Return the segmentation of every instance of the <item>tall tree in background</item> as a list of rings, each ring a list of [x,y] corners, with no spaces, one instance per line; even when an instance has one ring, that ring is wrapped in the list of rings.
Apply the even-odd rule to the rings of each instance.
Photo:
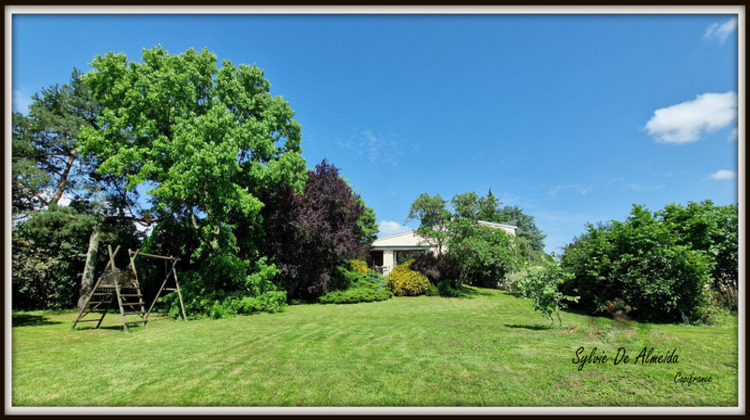
[[[360,198],[359,203],[364,209],[362,216],[360,218],[358,223],[362,232],[361,242],[369,244],[376,240],[379,232],[379,228],[376,221],[376,216],[373,209],[371,207],[367,206],[364,200]]]
[[[512,225],[518,228],[516,234],[529,249],[535,253],[543,253],[545,236],[536,225],[533,216],[525,214],[519,206],[502,206],[500,200],[496,198],[490,189],[486,197],[480,197],[474,192],[456,194],[451,201],[455,217],[463,217],[471,219]]]
[[[455,215],[458,217],[468,218],[474,220],[478,220],[480,215],[480,203],[478,195],[474,192],[455,194],[451,201]]]
[[[418,234],[437,246],[439,255],[442,255],[443,248],[450,235],[447,229],[447,224],[450,222],[451,216],[450,212],[446,209],[447,202],[438,194],[430,196],[429,194],[423,193],[418,196],[411,205],[409,214],[406,220],[419,220],[420,225],[416,230]]]
[[[71,75],[70,84],[55,85],[42,89],[41,93],[33,95],[28,117],[18,113],[13,113],[12,163],[13,215],[21,218],[30,211],[39,209],[50,204],[58,204],[63,194],[72,192],[87,175],[87,170],[79,165],[78,140],[82,127],[96,127],[97,104],[92,100],[89,88],[81,81],[81,73],[76,68]]]
[[[478,213],[478,218],[481,220],[500,223],[499,216],[501,209],[502,202],[493,195],[491,188],[490,188],[486,197],[479,198],[478,203],[479,208]]]
[[[533,217],[524,213],[520,207],[516,206],[504,206],[497,217],[498,222],[513,225],[518,228],[516,234],[527,241],[531,249],[536,252],[543,252],[544,246],[544,238],[546,237],[536,225]]]

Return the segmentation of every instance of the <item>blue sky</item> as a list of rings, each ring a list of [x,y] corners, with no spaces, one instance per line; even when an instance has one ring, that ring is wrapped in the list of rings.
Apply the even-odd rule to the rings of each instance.
[[[402,230],[411,203],[420,193],[440,194],[448,200],[456,193],[474,191],[484,196],[489,188],[507,205],[519,205],[546,234],[546,251],[555,251],[583,232],[586,223],[625,218],[635,202],[656,211],[668,204],[710,199],[719,204],[737,203],[737,117],[738,59],[736,15],[156,15],[14,15],[12,19],[13,110],[24,112],[32,94],[53,83],[66,83],[74,66],[86,71],[93,56],[110,51],[126,53],[130,59],[140,61],[142,49],[159,44],[172,53],[205,47],[235,64],[258,64],[272,84],[272,93],[288,100],[303,131],[303,155],[311,168],[325,158],[334,163],[374,210],[384,234]]]

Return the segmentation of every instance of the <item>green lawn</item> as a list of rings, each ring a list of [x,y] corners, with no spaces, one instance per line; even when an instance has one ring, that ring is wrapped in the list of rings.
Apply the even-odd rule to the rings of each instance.
[[[738,406],[737,317],[727,317],[715,326],[659,325],[621,322],[563,312],[563,329],[549,329],[549,323],[532,310],[530,301],[492,290],[472,289],[468,298],[403,297],[381,302],[352,305],[295,305],[278,314],[262,314],[221,320],[177,321],[154,317],[147,328],[125,333],[116,326],[120,316],[108,314],[101,330],[70,330],[76,314],[70,311],[15,313],[12,334],[12,406],[501,406]],[[676,349],[678,364],[635,365],[633,360],[643,347],[652,347],[661,355]],[[588,364],[580,371],[572,360],[580,346],[605,352],[611,359],[605,364]],[[710,383],[687,384],[673,382],[678,372],[712,378]],[[625,348],[632,362],[614,366],[612,359],[620,346]]]

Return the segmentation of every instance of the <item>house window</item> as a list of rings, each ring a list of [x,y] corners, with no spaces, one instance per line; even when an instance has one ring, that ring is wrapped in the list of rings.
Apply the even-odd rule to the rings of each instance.
[[[415,259],[426,252],[423,250],[409,250],[407,251],[395,251],[395,265],[399,265],[411,259]]]

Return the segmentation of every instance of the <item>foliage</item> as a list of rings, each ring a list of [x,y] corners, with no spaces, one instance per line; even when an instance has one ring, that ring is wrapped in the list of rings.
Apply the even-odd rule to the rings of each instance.
[[[83,77],[94,98],[103,106],[97,118],[98,127],[84,127],[80,134],[81,149],[85,157],[96,164],[98,175],[119,178],[131,195],[140,184],[149,188],[154,213],[164,216],[163,225],[182,223],[189,233],[180,232],[175,238],[189,240],[189,247],[182,243],[170,244],[185,259],[192,259],[200,273],[197,278],[206,283],[197,288],[217,288],[231,295],[239,291],[246,277],[253,274],[253,265],[239,262],[259,259],[259,241],[262,236],[260,212],[264,204],[258,198],[272,187],[281,186],[300,192],[305,182],[304,160],[301,156],[300,129],[287,102],[270,94],[270,84],[259,67],[243,65],[237,67],[225,59],[218,69],[216,56],[204,48],[200,53],[192,49],[178,55],[172,55],[160,47],[143,51],[142,63],[129,61],[125,55],[109,53],[97,57],[90,63],[93,69]]]
[[[234,256],[228,255],[205,263],[201,269],[182,273],[180,278],[181,290],[186,313],[192,318],[224,318],[242,314],[248,315],[257,312],[282,312],[286,305],[286,292],[278,290],[272,280],[280,271],[272,264],[268,264],[265,257],[254,263],[254,267],[247,267],[251,262],[239,260]],[[177,293],[171,293],[163,297],[159,301],[167,304],[169,316],[180,317],[180,308]],[[241,284],[225,284],[246,272],[253,273],[245,276]]]
[[[74,307],[79,296],[80,282],[91,229],[98,225],[101,230],[100,240],[103,245],[109,244],[113,247],[120,245],[121,249],[116,258],[116,263],[121,268],[128,263],[126,252],[129,247],[138,248],[139,238],[134,226],[126,220],[118,219],[106,219],[102,222],[95,215],[78,213],[74,208],[57,206],[53,204],[46,210],[33,213],[25,220],[17,225],[13,231],[12,242],[13,247],[12,284],[14,309],[53,309]],[[109,258],[107,251],[98,253],[96,261],[96,274],[101,273]]]
[[[497,229],[477,224],[472,220],[464,218],[456,218],[450,224],[451,235],[448,242],[449,253],[451,258],[460,264],[460,284],[469,284],[481,287],[496,288],[508,273],[520,266],[521,260],[518,254],[513,237],[501,229]]]
[[[453,289],[459,289],[462,283],[461,272],[461,264],[448,254],[436,255],[431,252],[427,252],[420,255],[415,259],[410,268],[421,273],[428,278],[431,284],[436,286],[442,282],[447,282]]]
[[[303,194],[299,195],[290,190],[277,189],[274,194],[269,194],[263,212],[263,229],[267,235],[263,253],[272,257],[280,271],[277,283],[289,293],[289,298],[313,300],[339,286],[331,283],[335,274],[334,269],[359,254],[369,244],[362,242],[363,235],[359,222],[364,211],[359,197],[340,176],[337,168],[324,160],[308,173]]]
[[[691,249],[702,252],[712,260],[713,266],[711,273],[713,289],[722,305],[732,310],[737,310],[738,292],[738,205],[716,206],[713,202],[707,200],[700,203],[689,202],[686,206],[672,204],[668,205],[658,213],[658,217],[666,224],[671,232],[676,236],[678,244],[687,246]]]
[[[451,216],[450,212],[446,209],[447,202],[438,194],[432,196],[423,193],[418,196],[411,205],[407,221],[412,220],[419,220],[420,224],[416,231],[421,236],[425,238],[431,243],[437,246],[438,254],[442,254],[444,245],[450,236],[446,229],[447,224],[450,220]]]
[[[450,282],[446,281],[439,282],[437,287],[439,295],[445,297],[459,297],[461,294],[460,290],[453,288]]]
[[[518,269],[513,271],[506,274],[505,281],[501,283],[500,288],[508,291],[513,293],[520,292],[519,288],[519,284],[525,281],[527,276],[529,275],[531,271],[542,269],[542,266],[538,265],[526,265]]]
[[[572,276],[566,273],[556,261],[549,258],[544,266],[527,271],[525,276],[516,284],[523,296],[532,299],[534,310],[540,312],[542,316],[548,317],[554,326],[556,317],[559,326],[563,325],[560,315],[560,309],[565,308],[564,300],[577,302],[579,298],[565,295],[559,290],[561,285]]]
[[[49,204],[57,204],[64,193],[71,193],[87,175],[88,169],[80,164],[77,152],[78,136],[82,127],[94,126],[98,107],[92,99],[89,89],[81,80],[80,70],[75,69],[71,76],[70,84],[54,85],[44,89],[38,94],[33,94],[28,117],[16,112],[12,117],[12,197],[13,215],[21,217],[29,211],[38,209]]]
[[[439,296],[440,292],[437,286],[431,282],[428,284],[428,288],[425,294],[427,296]]]
[[[363,199],[360,198],[359,200],[364,209],[363,213],[358,222],[360,228],[362,232],[361,242],[369,244],[376,240],[379,229],[377,222],[376,216],[373,209],[367,206]]]
[[[526,215],[517,206],[501,208],[501,203],[493,194],[490,188],[486,197],[480,197],[474,192],[455,194],[451,201],[454,213],[452,215],[446,208],[446,202],[439,195],[431,196],[422,193],[412,204],[407,220],[416,219],[421,221],[417,233],[427,238],[432,243],[438,246],[438,257],[425,256],[417,259],[415,269],[427,276],[433,284],[437,285],[441,281],[449,281],[452,288],[459,290],[463,283],[486,287],[496,287],[503,282],[506,274],[516,269],[525,261],[533,261],[541,263],[544,255],[542,242],[544,237],[533,222],[533,217]],[[521,225],[515,236],[509,235],[502,230],[478,225],[479,220],[497,223],[517,223]],[[443,260],[444,249],[448,258]]]
[[[386,284],[396,296],[416,296],[424,293],[428,290],[429,282],[425,276],[417,272],[409,269],[414,260],[410,260],[394,268],[387,278]]]
[[[480,211],[478,195],[474,192],[469,192],[465,193],[455,194],[451,201],[455,217],[461,217],[475,220],[479,220]]]
[[[370,270],[367,265],[367,263],[361,260],[360,260],[353,259],[348,261],[349,266],[351,270],[357,273],[362,274],[367,274]]]
[[[347,270],[342,267],[338,267],[339,275],[347,278],[349,285],[344,289],[332,291],[320,297],[319,302],[325,304],[343,304],[381,301],[389,299],[392,297],[391,291],[385,287],[384,279],[376,273],[371,271],[367,271],[363,273],[353,270]]]
[[[500,222],[499,217],[501,201],[495,197],[490,187],[487,197],[481,197],[478,201],[478,210],[477,214],[479,219],[490,222]]]
[[[526,214],[517,206],[504,206],[495,220],[499,223],[509,224],[517,227],[516,236],[523,239],[528,243],[529,247],[537,258],[541,253],[543,256],[544,242],[545,236],[535,224],[534,217]]]
[[[582,308],[592,313],[604,312],[608,302],[620,298],[632,307],[632,317],[642,320],[662,322],[700,322],[709,319],[709,294],[707,288],[711,282],[712,261],[705,253],[680,244],[680,239],[669,225],[641,206],[635,205],[625,222],[614,221],[609,224],[596,227],[588,224],[587,232],[566,248],[562,260],[563,268],[575,277],[563,287],[566,293],[580,295]]]
[[[541,260],[540,256],[544,254],[544,241],[545,237],[536,225],[533,216],[526,215],[519,206],[509,206],[501,207],[501,202],[495,197],[490,189],[486,197],[480,197],[474,192],[463,193],[454,195],[452,202],[455,217],[512,225],[517,227],[516,235],[529,250],[523,254]]]

